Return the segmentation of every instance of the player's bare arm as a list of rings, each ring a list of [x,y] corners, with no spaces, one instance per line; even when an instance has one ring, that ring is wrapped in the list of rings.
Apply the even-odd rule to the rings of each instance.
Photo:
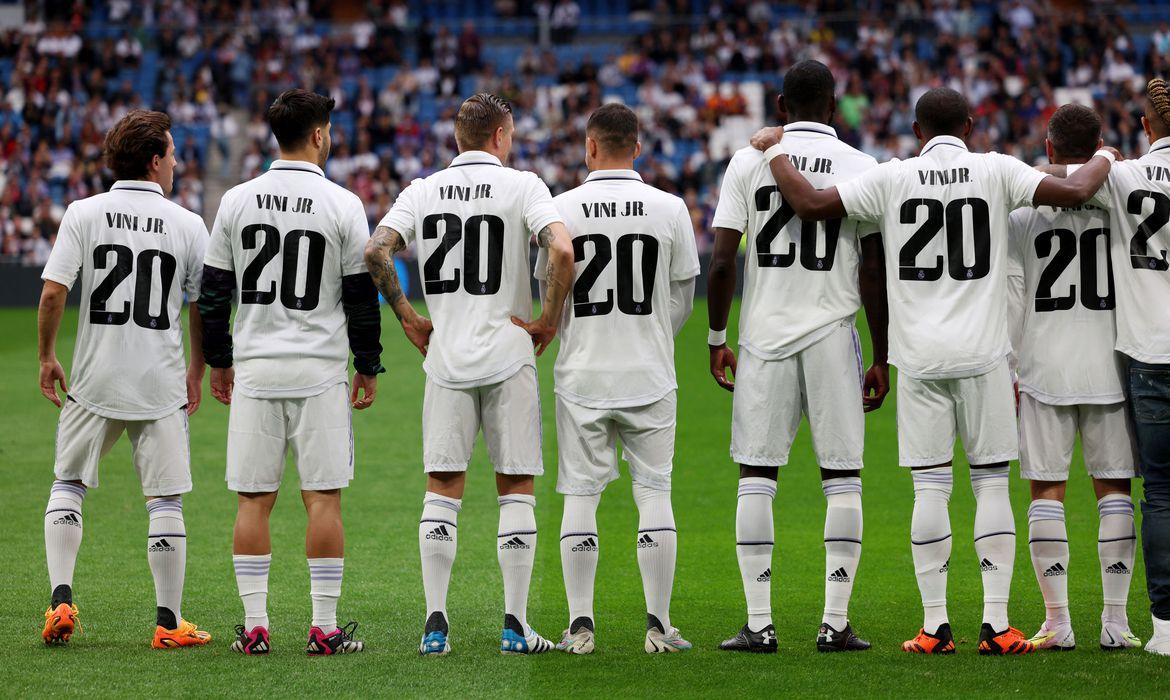
[[[846,210],[836,187],[830,187],[823,190],[818,190],[802,176],[786,157],[773,157],[768,165],[784,199],[793,209],[799,218],[806,221],[818,221],[846,217]],[[751,138],[751,145],[758,150],[766,152],[770,148],[782,142],[783,127],[769,127],[760,130]]]
[[[189,304],[188,309],[189,314],[188,323],[189,347],[190,351],[186,377],[187,404],[186,409],[188,416],[192,415],[198,410],[202,396],[202,384],[205,373],[206,364],[201,351],[202,346],[203,326],[197,304]]]
[[[231,304],[235,294],[236,282],[234,272],[205,264],[199,299],[197,303],[202,329],[201,349],[204,361],[212,368],[210,375],[210,386],[213,397],[225,405],[230,405],[234,381],[233,350],[230,326]]]
[[[1074,172],[1063,178],[1050,175],[1042,180],[1037,187],[1033,199],[1033,204],[1037,206],[1076,207],[1085,203],[1098,191],[1107,178],[1111,167],[1111,159],[1097,154]]]
[[[871,340],[872,362],[864,377],[862,398],[865,413],[880,408],[890,389],[888,363],[888,309],[883,241],[880,232],[864,237],[861,242],[862,257],[859,269],[859,287]]]
[[[392,309],[400,322],[409,341],[425,356],[433,328],[431,321],[416,311],[403,292],[394,262],[393,256],[406,247],[405,241],[400,233],[386,226],[377,226],[365,249],[365,262],[375,285]]]
[[[56,388],[58,384],[63,393],[68,394],[68,387],[65,373],[55,354],[55,344],[68,292],[67,288],[59,283],[46,280],[43,287],[38,312],[38,351],[40,367],[39,383],[42,394],[59,408],[63,405]]]
[[[726,331],[729,313],[735,293],[737,269],[736,260],[742,233],[731,229],[715,227],[715,242],[708,274],[708,303],[709,329],[716,331]],[[724,342],[718,345],[709,345],[711,374],[719,385],[729,391],[734,391],[734,382],[733,377],[736,371],[736,358],[734,352]],[[727,369],[731,370],[732,376],[728,376]]]
[[[532,338],[537,357],[541,355],[554,338],[557,332],[566,297],[573,280],[574,255],[570,236],[564,224],[558,221],[550,224],[542,229],[536,236],[538,246],[547,250],[548,262],[545,274],[545,290],[543,299],[541,316],[532,322],[525,322],[517,317],[512,317],[512,322],[526,330]]]

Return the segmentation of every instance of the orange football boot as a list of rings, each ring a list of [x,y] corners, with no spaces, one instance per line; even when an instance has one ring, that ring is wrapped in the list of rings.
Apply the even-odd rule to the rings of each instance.
[[[78,619],[79,611],[75,605],[63,602],[54,608],[47,609],[45,613],[46,620],[42,635],[44,641],[46,645],[67,643],[71,638],[74,632],[81,632],[81,626]]]
[[[1036,645],[1032,642],[1019,630],[1010,626],[1004,632],[996,633],[989,624],[985,623],[981,627],[979,646],[979,654],[984,655],[1018,655],[1031,653],[1037,649]]]
[[[934,634],[927,633],[921,628],[915,638],[904,642],[902,646],[902,650],[910,653],[943,655],[955,653],[956,649],[949,623],[942,623]]]
[[[168,630],[161,626],[157,626],[151,647],[158,649],[165,649],[192,646],[200,646],[208,644],[211,640],[211,636],[209,632],[198,629],[196,625],[185,620],[180,620],[177,629]]]

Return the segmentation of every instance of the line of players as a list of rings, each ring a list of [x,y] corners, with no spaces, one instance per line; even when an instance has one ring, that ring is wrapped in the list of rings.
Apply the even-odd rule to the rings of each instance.
[[[632,167],[639,150],[636,116],[619,104],[600,108],[588,121],[585,184],[554,199],[536,176],[506,168],[513,127],[510,106],[489,94],[467,99],[455,121],[460,154],[448,168],[409,186],[370,237],[360,200],[324,178],[332,101],[298,89],[280,95],[267,114],[283,156],[266,173],[226,194],[209,239],[199,220],[160,196],[171,184],[174,157],[165,114],[133,112],[107,137],[107,157],[120,179],[112,191],[71,205],[46,271],[40,323],[41,391],[60,406],[55,383],[68,393],[59,426],[56,474],[45,522],[52,599],[43,636],[47,643],[68,641],[78,624],[71,586],[86,488],[97,485],[97,463],[124,430],[130,435],[150,514],[148,552],[157,592],[156,648],[205,644],[211,637],[180,616],[186,536],[180,495],[191,489],[185,420],[198,407],[204,368],[198,352],[184,374],[179,313],[183,291],[193,300],[188,331],[211,368],[211,393],[231,406],[226,480],[240,498],[232,552],[245,615],[232,649],[251,655],[271,650],[266,603],[271,551],[267,525],[291,447],[309,520],[306,542],[313,606],[308,654],[361,652],[353,624],[338,628],[336,612],[344,566],[339,492],[354,475],[350,410],[372,405],[381,368],[377,288],[426,362],[422,450],[427,483],[419,532],[427,613],[420,654],[450,651],[446,593],[455,554],[465,470],[481,427],[497,474],[500,509],[498,552],[505,590],[503,653],[540,653],[554,648],[527,623],[525,611],[536,542],[533,477],[542,473],[535,357],[562,331],[557,367],[558,491],[566,496],[560,546],[570,615],[559,649],[575,654],[594,650],[593,592],[598,546],[596,511],[601,492],[617,473],[617,438],[630,465],[639,520],[636,544],[647,604],[646,652],[689,649],[668,615],[677,543],[670,497],[676,407],[673,338],[690,313],[698,264],[690,221],[681,200],[644,185]],[[788,71],[779,106],[789,126],[761,132],[729,165],[715,218],[716,250],[710,274],[711,372],[733,395],[732,453],[741,470],[735,531],[749,621],[722,649],[775,652],[770,606],[773,495],[801,414],[808,415],[826,495],[826,601],[816,647],[827,652],[869,648],[848,623],[847,608],[860,554],[863,411],[879,408],[887,392],[886,294],[893,296],[892,362],[900,368],[899,452],[916,485],[912,547],[926,614],[922,631],[902,648],[923,654],[954,651],[944,603],[951,535],[947,513],[955,430],[967,450],[977,502],[976,543],[986,590],[980,653],[1024,653],[1040,646],[1073,646],[1065,595],[1047,571],[1068,571],[1061,499],[1075,430],[1100,446],[1089,455],[1101,499],[1103,560],[1110,559],[1101,645],[1136,646],[1123,612],[1134,548],[1130,460],[1118,449],[1120,393],[1076,394],[1079,385],[1114,366],[1111,313],[1092,317],[1107,363],[1083,344],[1083,329],[1055,316],[1019,315],[1024,338],[1073,333],[1091,371],[1063,367],[1052,390],[1050,365],[1020,351],[1025,476],[1039,483],[1029,519],[1034,560],[1049,611],[1043,630],[1031,641],[1006,623],[1015,540],[1006,466],[1018,450],[1008,357],[1008,211],[1035,205],[1079,207],[1099,190],[1122,196],[1118,175],[1102,190],[1114,155],[1083,153],[1084,114],[1053,120],[1054,161],[1088,163],[1047,176],[1003,155],[968,153],[969,109],[957,92],[935,89],[918,101],[915,130],[925,146],[919,158],[879,165],[834,137],[832,75],[818,62],[802,62]],[[70,390],[53,350],[65,294],[80,275],[83,306]],[[724,338],[739,239],[749,235],[739,365]],[[430,319],[420,316],[402,294],[392,255],[414,241]],[[1170,394],[1157,370],[1135,365],[1150,410],[1136,415],[1139,444],[1157,445],[1158,398]],[[1170,652],[1164,581],[1146,540],[1156,630],[1149,651]],[[1040,306],[1065,269],[1041,273],[1027,256],[1011,268]],[[1167,364],[1162,317],[1141,321],[1139,361]],[[875,364],[863,374],[853,319],[864,300]],[[542,315],[532,321],[527,249],[536,235]],[[1051,211],[1092,249],[1102,235],[1080,225],[1089,211]],[[1150,141],[1170,135],[1170,100],[1162,117],[1151,82]],[[1110,312],[1113,295],[1094,297],[1081,264],[1081,297]],[[1159,292],[1126,290],[1118,273],[1119,316],[1128,297]],[[1015,228],[1039,231],[1041,211]],[[1147,529],[1153,500],[1147,469]],[[356,372],[346,392],[349,352]]]

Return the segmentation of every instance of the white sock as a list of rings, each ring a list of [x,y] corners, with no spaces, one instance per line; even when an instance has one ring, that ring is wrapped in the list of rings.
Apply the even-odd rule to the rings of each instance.
[[[770,599],[771,566],[774,535],[772,506],[777,487],[776,480],[760,477],[748,477],[739,479],[736,522],[737,556],[746,599],[749,629],[757,632],[772,623]]]
[[[860,477],[840,477],[821,481],[826,499],[826,513],[824,531],[826,558],[825,606],[822,621],[840,632],[848,623],[848,607],[860,557],[863,526],[862,509],[862,486]]]
[[[947,577],[952,544],[949,517],[949,502],[953,485],[952,467],[912,470],[915,496],[911,527],[911,538],[913,559],[924,612],[923,630],[930,634],[936,633],[940,625],[948,622],[946,603]]]
[[[1134,506],[1131,496],[1127,494],[1108,494],[1098,501],[1099,521],[1099,531],[1098,548],[1101,570],[1104,604],[1103,619],[1127,623],[1128,619],[1126,608],[1136,551],[1136,538],[1134,526]]]
[[[566,495],[560,533],[560,547],[563,575],[569,610],[570,632],[576,632],[573,626],[580,618],[587,618],[592,625],[594,617],[593,605],[594,587],[599,551],[599,541],[596,514],[600,499],[600,494],[588,495]]]
[[[647,611],[647,627],[655,626],[665,633],[671,629],[669,611],[677,554],[677,532],[672,508],[670,491],[653,489],[634,482],[633,487],[633,497],[639,512],[639,527],[637,541],[637,557],[642,579]]]
[[[527,634],[526,608],[537,539],[537,530],[534,512],[535,496],[514,494],[499,497],[500,513],[497,540],[499,564],[503,579],[505,615],[512,615]]]
[[[342,585],[344,558],[308,558],[308,564],[310,575],[310,590],[312,602],[312,626],[320,628],[326,635],[337,629],[336,611]]]
[[[239,594],[243,604],[245,616],[244,627],[249,631],[257,627],[268,629],[270,625],[266,607],[268,591],[268,579],[271,562],[271,553],[262,555],[233,555],[233,563]]]
[[[447,596],[452,569],[457,549],[457,520],[461,507],[461,499],[455,499],[428,492],[424,495],[424,504],[419,526],[419,543],[428,622],[435,612],[441,613],[445,625],[447,618]]]
[[[1036,576],[1046,606],[1046,621],[1052,623],[1070,623],[1068,603],[1068,579],[1069,553],[1063,502],[1039,498],[1031,503],[1028,510],[1029,532],[1029,547]]]
[[[975,550],[980,563],[984,592],[984,610],[983,621],[991,626],[996,633],[1008,629],[1008,602],[1013,571],[1016,540],[1014,518],[1011,507],[1009,489],[1009,467],[971,468],[971,481],[976,501],[976,512],[974,528]]]
[[[76,560],[83,534],[82,505],[86,492],[86,486],[58,480],[54,482],[51,488],[44,519],[44,531],[47,563],[51,590],[55,592],[59,586],[72,587]],[[71,589],[69,593],[71,603]]]
[[[181,605],[185,573],[186,551],[186,534],[181,498],[171,499],[154,498],[146,502],[149,518],[149,531],[147,547],[148,562],[154,579],[157,606],[170,612],[173,616],[176,629],[181,618]],[[160,610],[160,619],[166,614]]]

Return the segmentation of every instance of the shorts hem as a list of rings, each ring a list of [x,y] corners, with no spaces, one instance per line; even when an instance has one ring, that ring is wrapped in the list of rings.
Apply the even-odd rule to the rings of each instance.
[[[143,496],[156,497],[179,495],[190,493],[193,489],[193,482],[187,482],[172,488],[163,488],[156,486],[149,487],[143,486]]]
[[[967,455],[967,460],[969,465],[978,465],[993,464],[999,462],[1011,461],[1020,459],[1018,451],[1011,452],[1001,453],[989,455]]]
[[[543,466],[538,466],[534,467],[528,466],[496,466],[495,473],[504,475],[527,476],[541,476],[544,472]]]
[[[631,474],[631,480],[636,484],[652,490],[661,491],[671,491],[671,480],[669,476],[665,478],[648,478]]]
[[[735,462],[744,466],[767,467],[780,467],[787,466],[788,460],[787,455],[782,459],[775,459],[757,456],[750,457],[732,452],[729,457]]]
[[[563,486],[558,484],[555,490],[557,493],[568,496],[588,496],[601,495],[611,481],[601,484]]]
[[[863,460],[834,460],[827,462],[821,462],[817,465],[822,469],[831,470],[839,470],[843,471],[850,470],[859,470],[863,469]]]
[[[348,487],[353,479],[345,479],[341,480],[328,482],[322,482],[300,483],[300,490],[305,491],[327,491],[340,489]]]
[[[95,478],[91,480],[84,475],[65,473],[54,467],[54,479],[62,481],[76,481],[80,482],[87,488],[98,488],[99,484],[99,480]]]
[[[954,458],[953,453],[943,456],[924,458],[899,459],[900,466],[908,468],[927,467],[952,463]]]
[[[424,465],[424,472],[428,473],[435,472],[465,472],[468,468],[468,463],[444,463],[442,464],[430,464]]]
[[[243,484],[238,482],[234,482],[229,480],[227,484],[229,490],[238,493],[273,493],[278,491],[280,484]]]
[[[1054,472],[1048,472],[1033,470],[1027,470],[1021,469],[1020,476],[1024,479],[1038,481],[1068,481],[1069,477],[1069,472],[1064,472],[1062,478],[1052,478],[1062,476]],[[1087,472],[1090,477],[1096,479],[1130,479],[1137,478],[1137,474],[1136,470],[1107,470],[1096,472]]]

